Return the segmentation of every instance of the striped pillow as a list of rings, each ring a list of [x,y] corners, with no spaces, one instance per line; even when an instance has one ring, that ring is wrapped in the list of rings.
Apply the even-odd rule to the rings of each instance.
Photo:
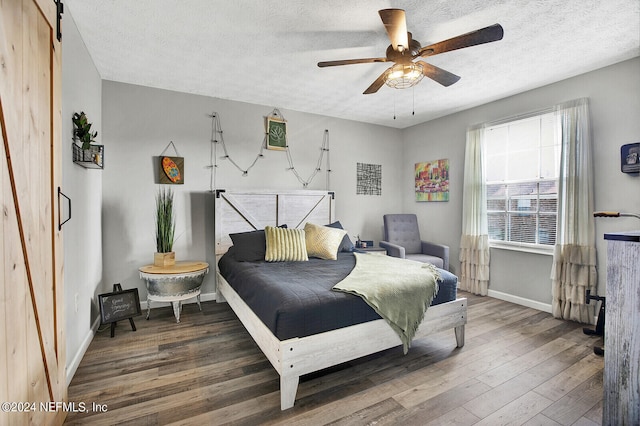
[[[319,258],[329,260],[336,260],[338,250],[347,231],[326,226],[317,225],[310,223],[306,223],[304,229],[305,232],[306,248],[308,256],[318,257]]]
[[[305,231],[300,229],[291,229],[265,226],[266,248],[265,260],[269,262],[290,261],[308,261],[305,239]]]

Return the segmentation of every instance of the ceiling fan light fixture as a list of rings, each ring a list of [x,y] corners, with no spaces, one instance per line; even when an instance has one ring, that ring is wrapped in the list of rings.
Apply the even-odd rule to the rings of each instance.
[[[356,64],[368,63],[387,62],[396,64],[380,74],[363,93],[364,95],[376,93],[384,84],[397,89],[409,88],[418,84],[425,76],[445,87],[449,86],[460,80],[459,76],[442,69],[422,60],[412,61],[422,57],[428,57],[451,51],[501,40],[504,35],[504,30],[500,24],[496,24],[467,33],[423,47],[417,40],[413,39],[412,33],[407,31],[405,11],[401,9],[392,8],[379,10],[378,12],[386,31],[391,44],[387,47],[385,57],[338,60],[317,62],[319,67],[327,67]]]
[[[424,76],[422,64],[417,63],[411,63],[407,64],[396,64],[387,70],[384,76],[384,82],[390,87],[400,89],[412,87],[421,81]]]

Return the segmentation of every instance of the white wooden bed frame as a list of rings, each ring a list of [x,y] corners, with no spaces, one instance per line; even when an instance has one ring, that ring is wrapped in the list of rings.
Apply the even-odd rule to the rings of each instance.
[[[227,302],[280,376],[281,410],[293,407],[300,376],[403,344],[400,338],[385,321],[381,319],[305,337],[280,340],[273,334],[229,285],[216,268],[217,302]],[[232,245],[228,234],[284,224],[292,228],[303,227],[307,221],[319,224],[326,224],[334,221],[334,194],[326,191],[248,191],[228,192],[219,190],[216,195],[215,226],[217,260]],[[416,335],[415,340],[446,329],[454,328],[458,348],[464,346],[464,330],[467,319],[467,298],[458,298],[457,300],[429,307]]]

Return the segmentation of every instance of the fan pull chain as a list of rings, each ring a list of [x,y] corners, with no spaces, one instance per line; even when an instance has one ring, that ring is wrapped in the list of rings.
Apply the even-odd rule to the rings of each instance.
[[[396,93],[394,90],[393,101],[393,119],[396,120]]]
[[[412,105],[412,116],[415,116],[415,86],[413,86],[412,89],[413,104]]]

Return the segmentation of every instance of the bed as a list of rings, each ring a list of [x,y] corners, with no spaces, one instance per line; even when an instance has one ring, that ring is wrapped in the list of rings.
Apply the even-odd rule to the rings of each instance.
[[[216,195],[215,220],[217,301],[227,302],[280,376],[281,410],[293,407],[300,376],[400,345],[402,340],[382,318],[359,297],[331,290],[331,282],[337,282],[352,269],[357,255],[347,252],[339,252],[334,261],[311,258],[305,262],[246,262],[237,260],[240,244],[233,245],[230,235],[247,234],[252,235],[265,228],[285,225],[289,228],[300,229],[308,223],[335,224],[335,195],[326,191],[232,191],[217,190]],[[453,327],[458,348],[463,346],[467,307],[466,298],[456,298],[456,277],[446,271],[440,271],[439,290],[413,338],[417,339]],[[275,309],[278,314],[266,309],[288,299],[321,300],[320,304],[310,305],[296,311],[287,306]],[[273,287],[257,297],[257,272],[261,269]],[[294,282],[298,292],[291,297],[281,292],[294,285],[282,285],[282,282]],[[317,277],[318,283],[310,283],[312,277]],[[285,311],[289,316],[279,316]],[[332,315],[325,315],[330,308]],[[297,278],[305,273],[305,279]],[[332,314],[340,311],[347,314]]]

